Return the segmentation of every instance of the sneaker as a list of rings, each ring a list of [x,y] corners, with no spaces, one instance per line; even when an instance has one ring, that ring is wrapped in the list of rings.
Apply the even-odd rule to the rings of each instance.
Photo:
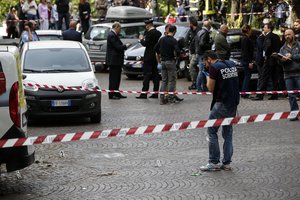
[[[203,171],[220,171],[221,169],[219,164],[207,163],[209,164],[200,167],[200,170]]]
[[[230,165],[228,163],[227,165],[223,164],[220,168],[223,170],[227,171],[231,171],[232,169]]]

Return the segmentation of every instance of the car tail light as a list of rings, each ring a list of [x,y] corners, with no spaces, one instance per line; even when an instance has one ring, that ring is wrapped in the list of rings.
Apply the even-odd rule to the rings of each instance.
[[[2,72],[0,72],[0,95],[1,95],[6,92],[6,81],[5,74]]]
[[[19,100],[19,86],[18,82],[15,82],[12,86],[10,93],[9,100],[9,107],[10,115],[11,119],[17,127],[20,127],[21,123],[20,113]]]

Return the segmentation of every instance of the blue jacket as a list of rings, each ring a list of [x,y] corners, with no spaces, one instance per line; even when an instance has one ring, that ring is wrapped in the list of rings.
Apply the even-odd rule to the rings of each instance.
[[[81,33],[76,31],[77,30],[71,29],[69,29],[67,30],[62,33],[63,39],[64,40],[70,40],[75,41],[82,42],[82,37]]]

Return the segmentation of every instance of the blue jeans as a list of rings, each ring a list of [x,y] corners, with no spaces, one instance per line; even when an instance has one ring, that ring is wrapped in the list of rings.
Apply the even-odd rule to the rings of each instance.
[[[300,76],[297,76],[293,77],[285,79],[286,86],[287,90],[299,90],[300,88]],[[291,111],[298,110],[299,110],[299,107],[297,101],[297,97],[299,93],[290,93],[288,94],[289,98],[289,102],[291,110]]]
[[[220,153],[218,137],[217,133],[219,128],[220,127],[210,127],[208,129],[209,151],[209,163],[218,164],[220,161]],[[223,150],[223,158],[222,163],[226,165],[230,164],[233,153],[232,135],[233,131],[232,125],[227,125],[222,127],[222,135],[224,139]],[[226,106],[222,103],[220,102],[216,102],[211,111],[210,116],[209,114],[209,119],[216,119],[223,118],[232,117],[236,116],[237,106]]]
[[[244,77],[243,81],[242,90],[244,92],[248,92],[250,87],[251,71],[249,68],[249,63],[247,62],[242,62],[242,64],[244,72]]]
[[[207,91],[206,82],[206,77],[204,73],[204,66],[203,59],[203,55],[198,55],[198,64],[199,70],[198,75],[196,81],[196,87],[198,92]]]

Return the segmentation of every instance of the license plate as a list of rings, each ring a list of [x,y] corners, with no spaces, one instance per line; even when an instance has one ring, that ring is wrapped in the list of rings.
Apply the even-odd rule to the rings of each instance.
[[[251,74],[251,79],[258,79],[258,74],[256,72],[255,74]]]
[[[89,48],[95,50],[99,50],[101,48],[99,46],[95,45],[89,45]]]
[[[132,67],[135,68],[142,68],[142,64],[133,64]]]
[[[69,100],[52,100],[51,102],[51,106],[54,107],[66,107],[71,106],[71,101]]]

